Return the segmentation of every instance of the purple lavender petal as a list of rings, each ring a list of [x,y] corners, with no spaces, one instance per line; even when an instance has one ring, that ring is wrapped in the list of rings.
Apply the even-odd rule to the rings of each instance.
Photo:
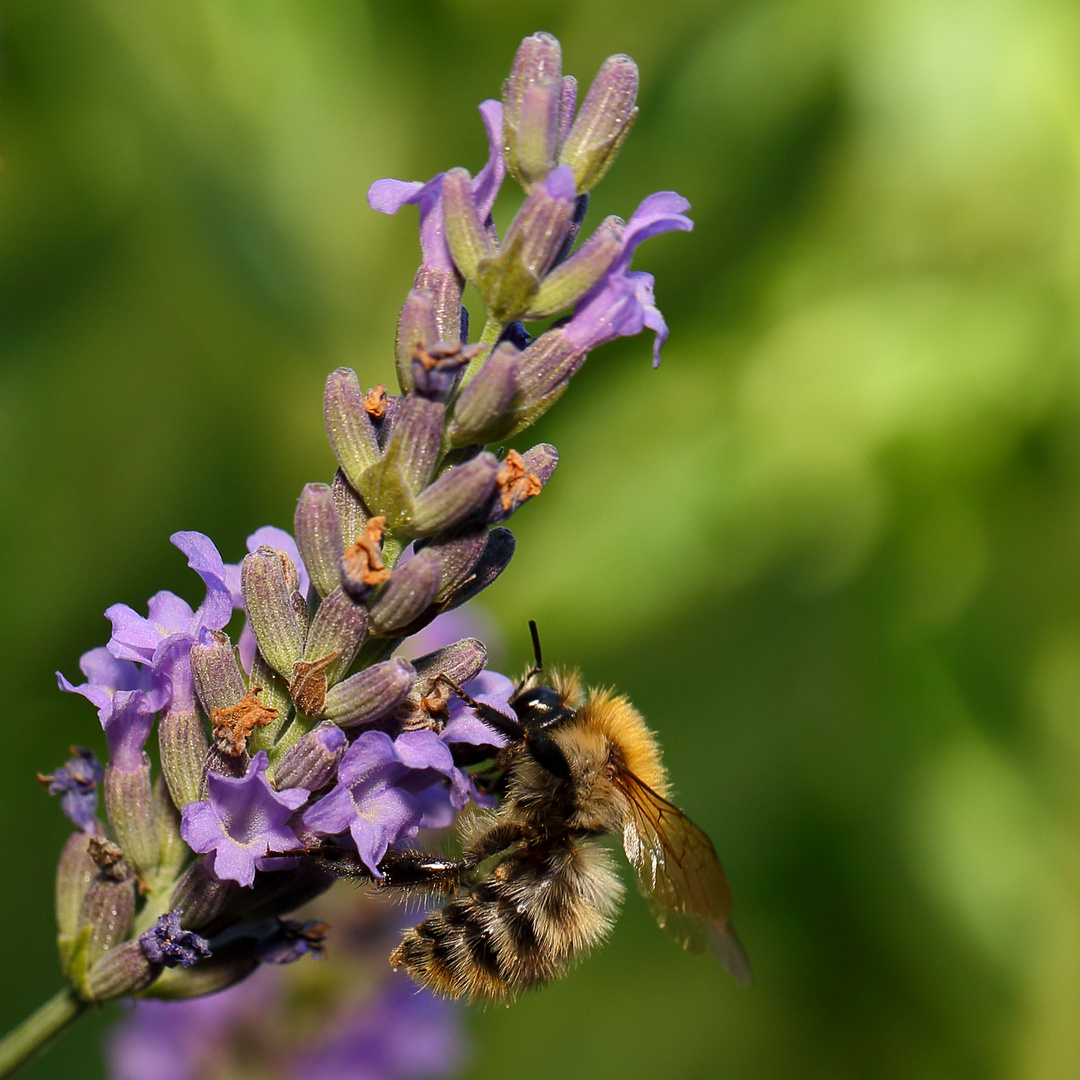
[[[285,530],[272,526],[262,526],[246,538],[247,552],[252,553],[262,546],[268,546],[284,552],[294,563],[299,578],[298,593],[306,598],[310,584],[309,576],[293,537]],[[224,565],[224,580],[229,591],[233,610],[245,610],[241,589],[242,563]],[[257,646],[249,621],[245,620],[237,645],[241,663],[245,672],[250,672]]]
[[[413,796],[384,781],[369,784],[362,801],[356,800],[357,811],[349,830],[360,858],[376,877],[381,877],[377,867],[392,842],[415,837],[423,813]]]
[[[83,832],[94,832],[98,798],[97,789],[104,776],[104,770],[91,750],[73,746],[71,758],[48,777],[39,776],[51,795],[59,795],[62,812]]]
[[[446,742],[462,742],[476,745],[505,746],[508,739],[482,721],[472,709],[456,696],[450,700],[449,711],[450,718],[442,733],[442,739]],[[516,688],[512,680],[498,672],[486,670],[465,684],[463,688],[474,699],[495,709],[512,720],[517,720],[516,715],[509,702]]]
[[[440,736],[433,731],[422,730],[402,733],[393,743],[399,758],[409,769],[397,781],[398,787],[414,796],[426,791],[436,784],[443,786],[443,777],[451,782],[448,794],[451,805],[456,809],[464,808],[469,799],[469,785],[467,776],[454,765],[452,754]]]
[[[148,664],[152,662],[154,651],[164,636],[168,636],[173,628],[164,628],[151,619],[141,616],[126,604],[115,604],[106,609],[105,614],[112,624],[112,635],[107,647],[116,658]],[[162,594],[158,593],[149,601],[148,608],[164,613],[166,605],[160,601]],[[187,609],[186,625],[193,613],[189,606],[179,601]]]
[[[404,205],[415,202],[417,196],[426,185],[420,182],[408,182],[391,179],[381,179],[372,183],[368,192],[368,202],[370,207],[378,212],[388,215],[396,214]]]
[[[106,733],[113,763],[124,770],[137,767],[141,760],[141,753],[155,715],[167,703],[168,685],[163,679],[154,680],[150,669],[139,669],[132,661],[115,659],[104,647],[85,653],[80,660],[80,667],[89,678],[87,683],[75,686],[57,671],[58,684],[61,690],[80,694],[97,707],[99,720]]]
[[[254,879],[256,861],[269,853],[296,850],[303,846],[286,823],[291,816],[308,798],[308,792],[298,789],[276,792],[265,777],[269,759],[263,750],[252,758],[244,777],[228,777],[215,773],[208,773],[208,801],[188,803],[182,810],[181,836],[193,851],[200,853],[213,852],[213,871],[220,880],[234,880],[243,886],[250,886]]]
[[[383,990],[378,1000],[339,1014],[320,1040],[300,1053],[291,1061],[288,1076],[292,1080],[420,1080],[455,1075],[463,1064],[464,1054],[456,1010],[450,1003],[436,998],[428,991],[418,991],[407,979],[398,979]]]
[[[375,876],[379,876],[377,865],[391,844],[414,836],[423,813],[414,797],[395,784],[411,770],[402,759],[402,755],[423,765],[425,773],[431,754],[425,755],[423,745],[399,745],[381,731],[367,731],[352,744],[339,764],[337,785],[330,793],[305,812],[302,823],[319,835],[332,836],[348,830],[363,862]]]
[[[171,535],[170,540],[188,559],[188,566],[202,578],[206,587],[206,596],[194,616],[198,626],[221,630],[231,618],[232,608],[230,592],[226,579],[224,563],[216,547],[208,537],[195,531],[179,531]]]
[[[474,179],[473,189],[478,209],[483,219],[490,214],[506,173],[506,168],[502,150],[502,137],[503,107],[501,101],[490,99],[481,103],[479,108],[485,128],[489,146],[489,154],[488,161]]]
[[[654,367],[659,365],[661,346],[667,337],[667,327],[653,297],[653,276],[640,272],[630,272],[628,268],[634,251],[643,240],[672,230],[689,231],[694,225],[685,212],[690,204],[675,192],[660,192],[647,197],[638,207],[623,230],[623,250],[607,273],[581,301],[564,329],[567,340],[579,350],[588,351],[619,336],[634,336],[646,327],[655,331],[654,350]]]
[[[428,787],[414,796],[420,806],[422,814],[420,827],[426,829],[435,829],[446,828],[454,823],[460,808],[454,806],[450,797],[450,790],[442,783]]]
[[[431,769],[449,777],[454,769],[452,756],[449,750],[434,731],[419,730],[402,733],[394,742],[394,748],[398,758],[408,769],[417,770]]]
[[[159,917],[156,923],[139,937],[139,943],[148,960],[153,964],[160,964],[165,967],[190,967],[198,961],[211,955],[209,943],[199,935],[182,928],[180,922],[182,913],[178,908]]]
[[[368,203],[374,210],[393,215],[405,205],[417,205],[420,213],[420,232],[422,259],[425,268],[447,271],[456,269],[445,238],[442,185],[443,177],[442,172],[425,183],[384,179],[375,181],[368,189]],[[490,213],[505,174],[501,145],[502,104],[492,100],[481,103],[480,110],[489,144],[489,156],[486,165],[472,181],[472,188],[482,220]]]

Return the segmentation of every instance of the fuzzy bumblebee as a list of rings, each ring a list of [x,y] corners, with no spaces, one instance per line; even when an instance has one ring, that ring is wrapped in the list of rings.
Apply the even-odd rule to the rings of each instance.
[[[669,784],[656,737],[628,699],[602,690],[583,695],[576,674],[555,674],[551,686],[542,682],[538,647],[536,664],[510,699],[517,721],[453,688],[481,717],[511,740],[499,757],[501,800],[496,810],[471,817],[464,828],[461,858],[446,859],[419,852],[390,852],[380,865],[382,889],[434,891],[451,899],[408,932],[389,958],[393,967],[404,968],[417,983],[447,997],[499,1002],[558,977],[610,932],[624,889],[603,836],[618,835],[657,921],[687,949],[700,952],[710,947],[739,983],[750,983],[752,969],[730,921],[732,899],[725,875],[709,837],[668,800]],[[349,876],[365,876],[336,860],[329,864]]]

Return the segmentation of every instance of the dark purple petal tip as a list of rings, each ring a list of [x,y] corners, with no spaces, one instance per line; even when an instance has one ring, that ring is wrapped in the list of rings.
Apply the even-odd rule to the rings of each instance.
[[[186,968],[211,955],[209,944],[206,939],[191,931],[182,929],[180,923],[182,912],[177,908],[158,918],[156,924],[141,935],[138,940],[149,962],[171,968],[181,966]]]

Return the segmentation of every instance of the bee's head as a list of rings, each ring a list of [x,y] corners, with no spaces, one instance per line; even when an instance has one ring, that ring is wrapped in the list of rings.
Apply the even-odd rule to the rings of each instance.
[[[511,699],[510,704],[526,732],[537,732],[545,730],[562,722],[573,716],[575,710],[569,706],[564,695],[556,687],[545,685],[535,685],[521,690]]]

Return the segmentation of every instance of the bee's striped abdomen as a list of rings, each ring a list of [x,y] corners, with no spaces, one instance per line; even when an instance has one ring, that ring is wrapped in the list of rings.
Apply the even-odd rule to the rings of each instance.
[[[445,996],[496,1001],[510,999],[525,989],[538,986],[562,974],[572,961],[608,933],[622,890],[606,851],[593,843],[565,838],[526,845],[500,861],[490,876],[409,931],[390,959],[393,966],[402,967],[418,982]]]

